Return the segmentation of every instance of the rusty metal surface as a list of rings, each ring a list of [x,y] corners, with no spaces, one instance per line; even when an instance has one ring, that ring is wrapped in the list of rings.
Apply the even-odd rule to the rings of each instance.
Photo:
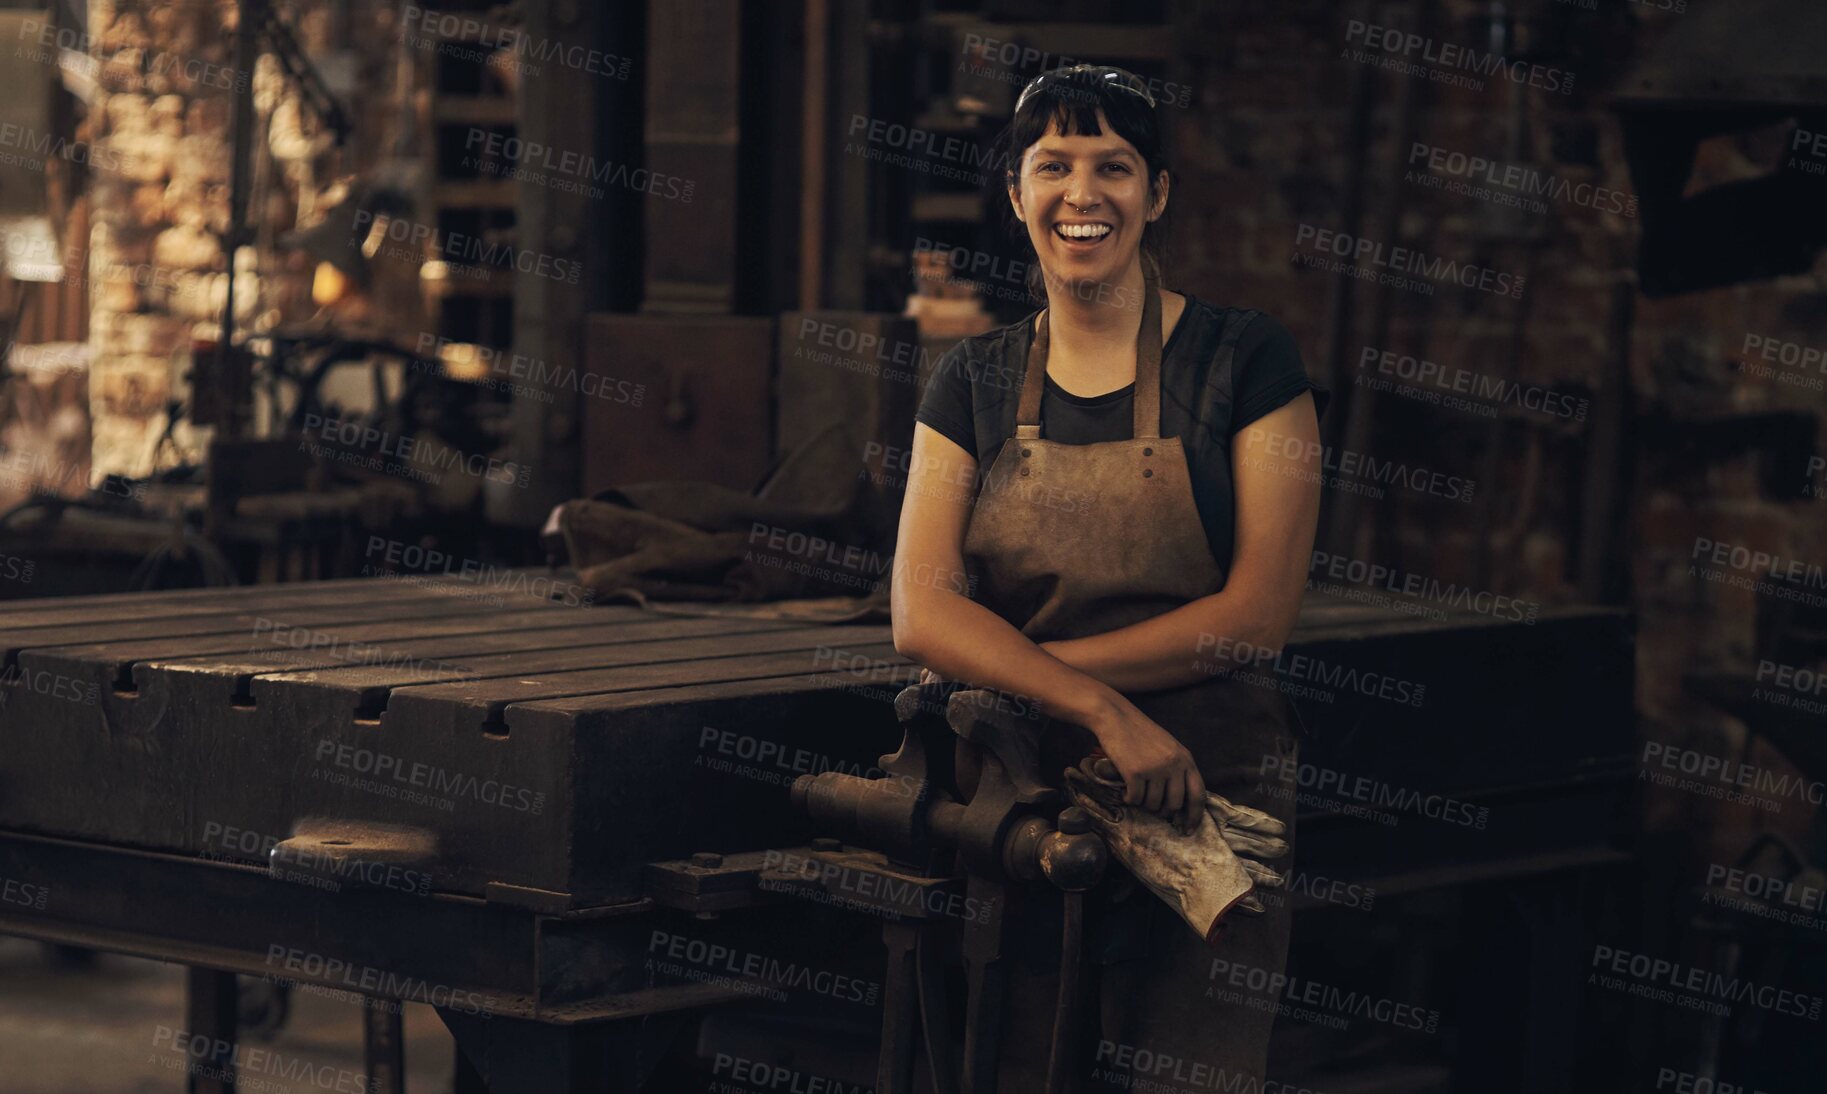
[[[121,600],[66,600],[18,606],[7,614],[5,648],[12,674],[0,723],[10,745],[0,757],[0,827],[179,854],[210,854],[210,835],[234,828],[282,842],[315,823],[350,822],[413,827],[434,835],[435,860],[422,863],[435,889],[548,908],[615,897],[603,880],[612,867],[574,855],[577,793],[649,781],[657,772],[634,753],[602,758],[579,746],[570,727],[515,733],[504,713],[515,703],[663,689],[688,695],[692,686],[752,680],[755,696],[803,691],[824,646],[893,657],[886,627],[797,627],[774,621],[667,618],[622,605],[569,607],[527,595],[478,594],[472,583],[374,581]],[[694,749],[702,724],[662,729]],[[850,720],[866,718],[874,702],[855,698]]]
[[[915,669],[893,653],[887,627],[661,617],[626,606],[569,607],[531,595],[478,596],[474,583],[358,581],[234,590],[21,602],[0,615],[9,678],[0,715],[0,828],[180,855],[216,854],[210,839],[231,828],[280,842],[331,823],[425,832],[430,888],[550,912],[639,899],[645,865],[705,850],[736,852],[801,843],[809,834],[784,805],[794,777],[834,769],[866,775],[899,740],[891,700]],[[1423,618],[1382,606],[1311,595],[1278,679],[1326,696],[1296,699],[1311,733],[1302,761],[1429,793],[1513,796],[1541,783],[1561,786],[1555,808],[1600,810],[1602,795],[1577,788],[1604,782],[1629,747],[1629,630],[1619,613],[1569,609],[1525,625],[1458,610]],[[1399,850],[1413,869],[1567,851],[1549,832],[1503,828],[1532,816],[1520,807],[1501,810],[1495,828],[1406,832]],[[1395,870],[1400,855],[1389,833],[1330,808],[1303,809],[1303,848],[1332,846],[1366,872]],[[1392,701],[1391,681],[1423,691],[1421,703]]]
[[[832,770],[870,777],[901,741],[893,702],[916,668],[894,654],[887,627],[658,616],[623,606],[569,607],[527,594],[476,598],[473,582],[368,582],[16,603],[0,619],[8,675],[0,717],[0,875],[56,897],[53,908],[0,905],[0,932],[133,954],[336,991],[433,1003],[466,1048],[527,1089],[603,1089],[542,1060],[627,1064],[662,1026],[699,1009],[752,1000],[779,984],[664,956],[698,947],[783,969],[815,967],[892,992],[905,970],[909,925],[857,913],[854,888],[820,879],[883,871],[922,908],[1000,904],[950,879],[916,878],[859,849],[808,844],[817,833],[788,804],[795,779]],[[1305,689],[1302,792],[1307,770],[1347,772],[1402,791],[1492,806],[1488,824],[1379,823],[1350,813],[1350,796],[1301,802],[1299,869],[1391,892],[1550,872],[1598,861],[1628,787],[1633,666],[1629,617],[1613,610],[1551,609],[1530,624],[1424,605],[1356,602],[1310,594],[1294,638],[1265,678]],[[792,993],[793,1015],[879,1030],[885,1001],[872,989],[862,1000]]]

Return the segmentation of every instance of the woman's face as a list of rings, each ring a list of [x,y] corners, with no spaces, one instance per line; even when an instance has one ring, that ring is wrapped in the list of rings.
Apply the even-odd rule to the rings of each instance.
[[[1049,284],[1070,286],[1093,281],[1118,282],[1137,258],[1144,229],[1166,207],[1168,177],[1162,172],[1151,204],[1146,161],[1131,143],[1117,134],[1100,111],[1098,136],[1061,134],[1056,120],[1039,140],[1025,150],[1019,168],[1018,184],[1009,189],[1016,216],[1024,223]]]

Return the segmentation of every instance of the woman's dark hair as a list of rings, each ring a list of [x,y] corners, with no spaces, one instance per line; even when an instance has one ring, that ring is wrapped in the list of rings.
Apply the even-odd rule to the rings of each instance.
[[[1019,187],[1020,166],[1026,150],[1042,138],[1055,123],[1063,135],[1101,136],[1098,118],[1100,110],[1114,132],[1134,146],[1146,164],[1150,201],[1156,199],[1158,174],[1169,169],[1157,110],[1141,79],[1123,70],[1105,66],[1080,65],[1045,73],[1030,84],[1021,97],[1013,118],[998,138],[1007,187]],[[1029,263],[1026,286],[1031,294],[1045,301],[1042,272],[1025,227],[1013,214],[1005,197],[1000,203],[1008,230]],[[1146,224],[1140,244],[1145,261],[1153,260],[1161,270],[1168,215]]]

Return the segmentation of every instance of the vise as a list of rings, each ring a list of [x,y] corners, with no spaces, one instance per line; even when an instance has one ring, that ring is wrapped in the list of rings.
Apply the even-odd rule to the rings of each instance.
[[[791,786],[791,802],[825,833],[806,848],[704,856],[650,866],[648,893],[658,904],[708,914],[757,902],[761,892],[786,892],[882,915],[888,956],[881,1049],[874,1089],[882,1094],[912,1094],[916,1046],[922,1043],[936,1089],[991,1094],[995,1090],[998,1037],[1007,974],[1002,955],[1010,887],[1044,882],[1061,891],[1064,905],[1059,988],[1049,1060],[1048,1092],[1063,1089],[1066,1052],[1076,1027],[1084,924],[1083,893],[1103,879],[1110,853],[1086,813],[1042,778],[1041,720],[1020,714],[1001,693],[931,683],[907,687],[895,699],[904,738],[898,751],[882,758],[879,778],[832,771],[800,776]],[[966,968],[968,988],[961,1062],[955,1058],[942,977],[952,921],[963,923],[956,945]],[[979,767],[974,779],[959,787],[952,752],[956,741],[963,741]]]

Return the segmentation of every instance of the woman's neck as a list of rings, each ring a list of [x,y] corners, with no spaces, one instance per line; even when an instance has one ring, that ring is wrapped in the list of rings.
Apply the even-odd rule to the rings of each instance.
[[[1054,382],[1071,393],[1090,397],[1119,389],[1134,380],[1135,353],[1143,312],[1145,282],[1138,263],[1117,283],[1086,283],[1071,287],[1048,279],[1049,350],[1047,372]],[[1170,338],[1185,309],[1185,299],[1178,294],[1160,290],[1160,319],[1163,344]]]
[[[1131,263],[1117,283],[1087,282],[1069,284],[1048,279],[1048,318],[1050,339],[1054,347],[1065,349],[1074,356],[1102,354],[1113,348],[1129,348],[1135,345],[1143,313],[1145,280],[1139,262]]]

